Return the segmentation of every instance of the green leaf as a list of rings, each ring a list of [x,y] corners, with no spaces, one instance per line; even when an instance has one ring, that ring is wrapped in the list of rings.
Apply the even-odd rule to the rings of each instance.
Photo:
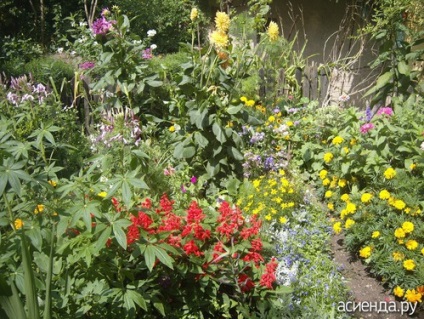
[[[165,250],[157,246],[154,246],[154,252],[155,256],[159,259],[159,261],[171,269],[173,269],[173,265],[174,259],[170,256],[168,254]],[[148,247],[150,247],[149,245]]]
[[[244,159],[243,155],[234,147],[228,147],[227,149],[229,154],[235,159],[241,161]]]
[[[364,96],[365,97],[374,93],[382,88],[386,85],[391,81],[393,77],[393,73],[392,71],[388,71],[382,75],[377,79],[376,85],[366,92]]]
[[[152,270],[156,259],[155,249],[153,245],[148,245],[145,250],[144,252],[144,256],[146,264],[146,265],[151,273]]]
[[[239,105],[241,106],[231,106],[227,109],[227,113],[233,115],[239,113],[240,111],[243,107],[243,105]]]
[[[163,85],[163,82],[161,81],[157,81],[149,80],[151,81],[146,81],[147,84],[152,87],[158,87]]]
[[[191,158],[195,155],[196,151],[196,150],[194,146],[187,146],[189,147],[184,147],[182,154],[184,158]]]
[[[7,284],[3,277],[0,277],[0,307],[7,315],[8,319],[27,319],[24,306],[20,298],[18,291],[14,282],[12,282],[11,289]]]
[[[209,141],[199,132],[195,132],[194,134],[194,138],[197,143],[201,148],[205,148],[209,143]]]
[[[216,138],[219,142],[224,143],[226,142],[226,138],[224,133],[222,129],[219,124],[215,122],[212,127],[212,130],[215,135]]]
[[[404,61],[399,61],[397,65],[398,70],[400,74],[407,75],[407,77],[410,73],[410,68],[408,64]]]
[[[126,290],[125,294],[124,295],[124,305],[126,309],[135,309],[135,303],[141,308],[147,311],[147,306],[145,301],[141,294],[136,291],[132,290]]]
[[[122,192],[123,200],[126,206],[129,207],[131,206],[131,201],[132,195],[130,187],[128,182],[127,181],[123,181],[122,184]]]
[[[112,223],[113,233],[118,243],[122,248],[126,250],[127,248],[127,237],[120,224],[116,223]]]
[[[95,254],[99,253],[103,248],[105,248],[107,242],[110,236],[112,231],[111,227],[106,227],[102,233],[100,235],[96,242],[95,249]]]

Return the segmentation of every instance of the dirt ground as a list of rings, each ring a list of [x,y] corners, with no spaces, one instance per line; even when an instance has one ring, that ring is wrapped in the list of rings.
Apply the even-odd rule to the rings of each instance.
[[[390,302],[395,301],[394,296],[381,285],[379,281],[374,278],[367,272],[366,268],[360,260],[345,250],[343,246],[343,235],[333,235],[332,242],[333,257],[335,262],[342,271],[343,275],[347,281],[347,285],[352,293],[353,301],[356,303],[367,301],[368,302],[388,302],[388,306],[393,304]],[[364,319],[401,319],[405,318],[424,319],[424,312],[422,311],[411,316],[403,314],[397,313],[358,312],[353,313],[353,318]],[[400,304],[398,301],[396,306],[400,309]],[[349,308],[353,308],[351,304]]]

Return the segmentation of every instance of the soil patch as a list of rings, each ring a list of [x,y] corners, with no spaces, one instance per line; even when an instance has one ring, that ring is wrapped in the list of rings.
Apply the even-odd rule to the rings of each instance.
[[[340,234],[332,237],[332,244],[333,258],[336,264],[347,281],[347,285],[352,294],[352,300],[356,303],[365,302],[375,302],[379,303],[384,301],[388,302],[387,306],[392,305],[395,300],[394,296],[382,286],[380,282],[369,274],[365,266],[359,259],[347,251],[345,249],[343,245],[344,236]],[[394,313],[360,312],[356,311],[353,315],[354,318],[363,319],[401,319],[405,318],[424,319],[424,312],[415,313],[412,317],[406,314],[401,315],[400,312]],[[401,309],[400,302],[396,301],[398,309]],[[353,308],[351,304],[349,308]]]

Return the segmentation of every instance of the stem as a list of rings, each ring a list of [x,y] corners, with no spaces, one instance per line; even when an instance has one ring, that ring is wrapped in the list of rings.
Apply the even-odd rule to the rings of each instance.
[[[50,319],[51,317],[52,306],[51,289],[52,277],[53,269],[54,247],[54,240],[55,228],[55,224],[54,222],[51,230],[50,247],[50,252],[48,270],[46,280],[46,294],[45,301],[44,314],[43,318],[46,319]]]

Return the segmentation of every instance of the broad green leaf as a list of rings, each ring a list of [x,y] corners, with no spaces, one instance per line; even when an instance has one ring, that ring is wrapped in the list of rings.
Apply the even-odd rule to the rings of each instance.
[[[364,96],[365,97],[379,90],[389,83],[392,79],[393,77],[393,73],[392,71],[388,71],[382,75],[377,79],[376,85],[366,92]]]
[[[226,139],[225,135],[222,129],[219,124],[215,122],[212,127],[212,130],[215,135],[216,138],[219,142],[224,143],[225,143]]]
[[[199,132],[195,132],[194,134],[194,138],[197,143],[201,148],[205,148],[209,143],[209,141]]]
[[[170,256],[168,254],[165,250],[157,246],[154,246],[154,253],[161,263],[162,263],[171,269],[173,269],[173,265],[174,259]],[[150,247],[149,245],[148,247]]]
[[[408,64],[404,61],[399,61],[397,65],[398,70],[400,74],[407,75],[407,77],[410,73],[410,68]]]
[[[110,236],[112,231],[111,227],[106,227],[102,232],[98,238],[96,242],[95,249],[95,254],[99,253],[103,248],[105,248],[107,242]]]
[[[124,303],[126,308],[129,309],[134,308],[135,310],[135,306],[134,303],[135,303],[141,308],[147,311],[147,306],[145,301],[141,294],[136,291],[127,289],[124,296]]]
[[[120,226],[121,225],[117,225],[114,223],[112,227],[113,227],[113,233],[118,243],[122,248],[126,250],[127,248],[127,237],[124,231]]]
[[[152,245],[147,245],[147,246],[144,252],[144,256],[146,264],[146,265],[151,273],[152,270],[156,259],[155,249],[156,248]]]

